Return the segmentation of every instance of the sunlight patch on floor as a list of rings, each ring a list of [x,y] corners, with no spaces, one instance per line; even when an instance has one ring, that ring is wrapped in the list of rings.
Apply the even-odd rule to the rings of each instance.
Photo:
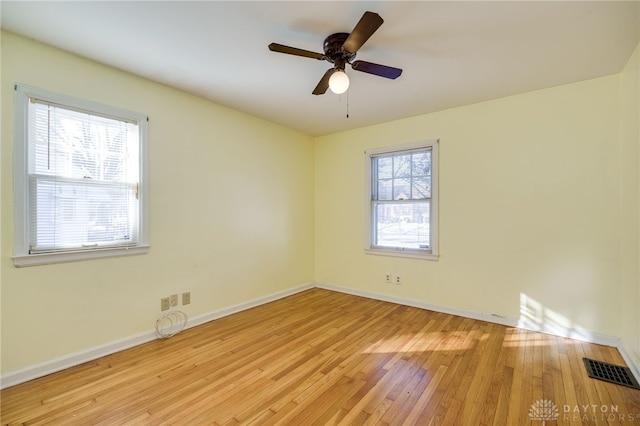
[[[404,334],[380,340],[366,348],[363,353],[417,352],[434,351],[451,351],[464,350],[472,348],[478,340],[485,338],[485,336],[473,336],[478,332],[470,331],[449,331],[445,332],[420,332],[413,334]]]
[[[525,346],[529,347],[542,346],[548,346],[556,343],[552,340],[554,337],[544,334],[533,333],[522,330],[514,330],[512,333],[508,333],[504,338],[503,347],[520,347]]]

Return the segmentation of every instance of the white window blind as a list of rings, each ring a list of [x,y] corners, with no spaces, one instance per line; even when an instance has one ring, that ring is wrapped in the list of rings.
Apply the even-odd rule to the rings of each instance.
[[[38,255],[50,253],[86,252],[117,248],[134,248],[146,239],[141,234],[141,141],[140,121],[111,114],[108,108],[84,108],[40,98],[25,93],[26,104],[24,108],[25,156],[24,190],[25,240],[24,255]]]

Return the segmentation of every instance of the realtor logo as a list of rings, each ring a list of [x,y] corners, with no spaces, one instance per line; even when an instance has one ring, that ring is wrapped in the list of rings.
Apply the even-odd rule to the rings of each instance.
[[[543,426],[545,425],[546,421],[553,421],[557,420],[560,414],[558,408],[553,401],[541,399],[532,404],[528,416],[533,420],[541,420]]]

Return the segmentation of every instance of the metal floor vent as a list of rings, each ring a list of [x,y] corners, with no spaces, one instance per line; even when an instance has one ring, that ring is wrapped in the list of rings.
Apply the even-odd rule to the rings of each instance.
[[[603,380],[616,384],[638,389],[640,389],[640,386],[631,372],[629,368],[590,359],[586,358],[583,358],[588,375],[592,378]]]

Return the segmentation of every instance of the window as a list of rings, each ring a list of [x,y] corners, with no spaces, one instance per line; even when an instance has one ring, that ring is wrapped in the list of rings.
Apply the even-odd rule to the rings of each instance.
[[[366,151],[366,165],[368,182],[367,201],[368,219],[366,252],[372,254],[384,254],[416,257],[436,260],[438,255],[437,234],[437,202],[438,196],[437,173],[437,156],[438,140],[418,144]]]
[[[100,257],[145,253],[148,249],[146,218],[146,148],[147,118],[139,114],[47,92],[27,86],[15,85],[14,237],[14,265],[21,266],[54,263]]]

